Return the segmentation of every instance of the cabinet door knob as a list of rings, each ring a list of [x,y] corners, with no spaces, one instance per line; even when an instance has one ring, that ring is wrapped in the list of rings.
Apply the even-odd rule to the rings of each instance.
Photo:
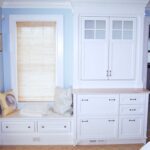
[[[64,129],[65,128],[68,126],[64,125]]]
[[[43,125],[42,128],[45,128]]]
[[[8,126],[5,127],[8,128]]]
[[[28,128],[31,128],[29,125]]]

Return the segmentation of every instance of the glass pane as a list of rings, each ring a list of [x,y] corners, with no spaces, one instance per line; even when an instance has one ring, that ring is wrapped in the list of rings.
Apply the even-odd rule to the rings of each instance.
[[[85,28],[88,29],[94,29],[94,24],[95,24],[94,20],[85,20]]]
[[[85,30],[85,39],[94,39],[94,30]]]
[[[113,21],[113,29],[122,29],[122,21]]]
[[[120,30],[114,30],[112,34],[112,39],[122,39],[122,31]]]
[[[132,30],[133,28],[133,21],[124,21],[124,29],[128,29]]]
[[[105,30],[97,30],[96,33],[96,39],[105,39]]]
[[[129,40],[133,38],[133,36],[132,31],[124,31],[123,34],[123,39],[129,39]]]
[[[106,27],[106,21],[98,20],[96,22],[96,29],[105,29]]]

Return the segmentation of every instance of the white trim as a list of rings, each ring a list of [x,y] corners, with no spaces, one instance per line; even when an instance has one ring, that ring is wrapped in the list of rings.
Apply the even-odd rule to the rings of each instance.
[[[36,3],[35,0],[24,0],[20,1],[16,0],[4,0],[3,4],[2,5],[3,8],[71,8],[71,2],[70,4],[69,0],[55,0],[57,1],[53,0],[51,1],[45,0],[41,1],[43,0],[36,0]]]
[[[11,74],[11,88],[14,89],[15,93],[16,93],[16,97],[18,98],[17,82],[17,67],[16,63],[17,58],[16,47],[17,43],[16,38],[16,22],[21,21],[55,21],[56,23],[56,86],[60,86],[62,87],[64,86],[63,77],[63,54],[64,50],[63,39],[63,16],[61,15],[10,15],[9,20],[10,38],[10,52],[11,60],[10,58]]]

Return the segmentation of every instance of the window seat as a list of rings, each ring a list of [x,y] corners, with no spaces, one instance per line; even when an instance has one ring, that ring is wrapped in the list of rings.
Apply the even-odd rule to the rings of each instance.
[[[0,116],[2,118],[30,118],[39,117],[43,118],[44,117],[53,118],[62,117],[60,118],[65,117],[71,117],[72,115],[70,111],[69,113],[69,111],[64,114],[60,114],[53,111],[54,102],[52,101],[50,102],[24,102],[18,103],[18,110],[16,110],[16,111],[12,113],[7,116],[4,117]]]

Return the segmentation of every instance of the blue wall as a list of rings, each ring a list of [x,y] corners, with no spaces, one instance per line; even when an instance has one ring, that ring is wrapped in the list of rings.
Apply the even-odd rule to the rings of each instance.
[[[4,87],[3,82],[3,59],[2,52],[0,52],[0,91],[3,91],[3,85]],[[1,18],[0,20],[0,34],[2,31],[2,20]],[[0,6],[0,19],[1,17],[2,15],[2,10]]]
[[[64,19],[64,87],[68,87],[72,86],[73,79],[72,75],[73,77],[73,18],[72,11],[69,9],[58,9],[50,8],[52,9],[44,8],[32,8],[34,9],[28,8],[3,8],[2,11],[2,13],[4,17],[2,24],[3,39],[4,59],[4,86],[5,90],[7,90],[11,88],[10,67],[10,51],[9,32],[9,15],[15,14],[19,15],[23,14],[40,15],[63,15]]]

